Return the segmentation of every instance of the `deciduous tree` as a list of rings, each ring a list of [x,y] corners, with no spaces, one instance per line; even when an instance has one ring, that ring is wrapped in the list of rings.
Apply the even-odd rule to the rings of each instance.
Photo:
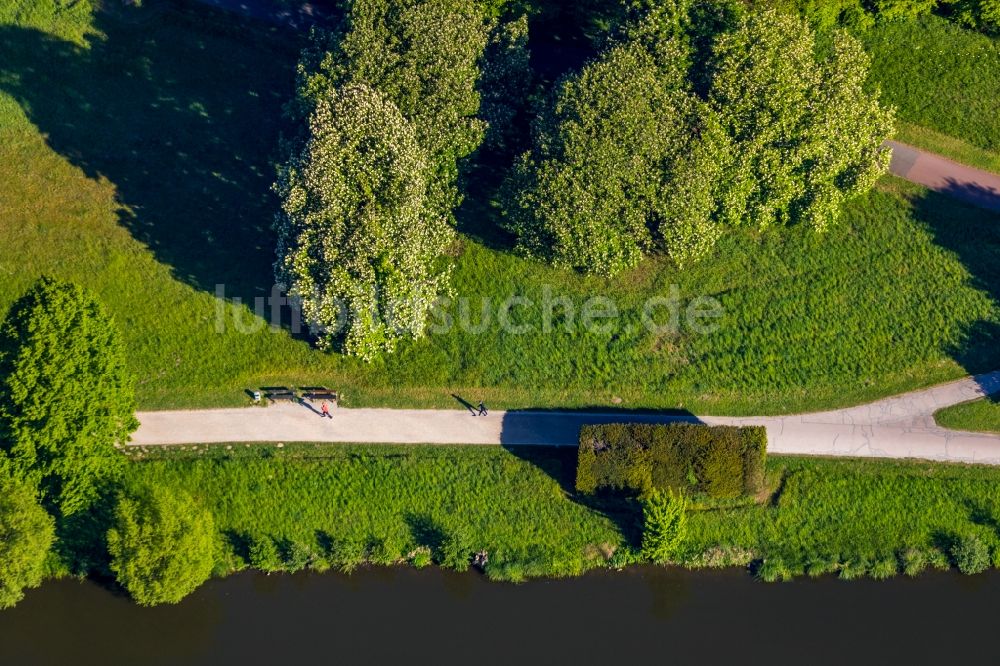
[[[148,606],[164,603],[177,603],[204,582],[213,571],[216,536],[213,517],[208,510],[198,505],[191,496],[180,490],[159,486],[150,486],[132,495],[122,494],[115,510],[114,523],[107,536],[111,567],[119,582],[139,604]]]
[[[125,460],[115,448],[124,444],[138,424],[135,418],[134,377],[127,365],[125,351],[113,319],[90,293],[76,284],[44,277],[14,305],[0,331],[0,446],[4,447],[16,472],[40,487],[44,503],[57,507],[62,516],[74,513],[95,497],[102,481],[115,477]]]
[[[386,96],[366,85],[354,84],[328,91],[326,97],[317,101],[308,123],[309,137],[280,173],[276,188],[283,204],[276,226],[279,239],[276,273],[278,281],[301,300],[303,315],[315,332],[319,346],[370,359],[393,350],[399,338],[422,336],[430,308],[447,284],[448,271],[440,266],[442,255],[453,238],[453,232],[439,211],[427,202],[430,167],[412,126]]]
[[[611,276],[637,264],[644,254],[660,244],[680,264],[702,255],[712,245],[720,232],[713,219],[717,198],[714,193],[721,161],[729,150],[710,109],[685,90],[685,53],[674,41],[659,45],[654,54],[639,39],[611,47],[602,57],[561,81],[534,124],[534,148],[520,159],[508,187],[509,227],[518,235],[521,249],[559,265]]]
[[[762,229],[772,224],[804,221],[820,231],[836,220],[842,200],[869,189],[888,168],[889,151],[881,145],[893,132],[893,111],[880,105],[877,94],[865,90],[869,61],[858,41],[843,31],[836,34],[830,54],[819,57],[813,33],[804,20],[773,11],[749,13],[733,32],[720,35],[714,47],[710,100],[734,146],[734,158],[722,176],[727,192],[723,209],[730,225],[749,224]]]
[[[430,204],[449,217],[459,198],[455,182],[458,174],[457,160],[473,152],[483,140],[485,123],[477,118],[480,102],[477,84],[480,74],[478,65],[488,39],[489,24],[480,5],[468,0],[350,0],[346,5],[345,19],[340,29],[330,34],[317,33],[312,46],[303,53],[299,88],[301,97],[312,103],[324,99],[330,89],[350,85],[365,85],[378,91],[399,108],[404,118],[412,123],[418,144],[428,157],[432,175],[429,181]]]
[[[11,607],[23,598],[24,589],[39,586],[44,572],[44,562],[54,540],[54,520],[38,503],[35,490],[12,474],[6,460],[0,460],[0,609]]]

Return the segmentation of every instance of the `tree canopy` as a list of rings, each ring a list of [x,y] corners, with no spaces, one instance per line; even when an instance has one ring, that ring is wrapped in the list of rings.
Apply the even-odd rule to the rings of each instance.
[[[277,188],[283,207],[277,225],[279,239],[276,278],[301,300],[304,318],[314,329],[319,346],[370,359],[382,352],[391,351],[400,337],[422,335],[429,310],[447,283],[448,272],[438,267],[440,257],[454,237],[444,217],[428,203],[427,183],[431,170],[411,125],[391,101],[373,88],[360,84],[334,89],[317,102],[308,122],[309,135],[301,149],[280,172]]]
[[[877,95],[864,90],[870,61],[858,41],[844,31],[836,32],[829,54],[819,56],[813,34],[806,21],[773,11],[749,13],[734,31],[720,35],[714,46],[709,99],[736,148],[733,161],[724,174],[729,194],[726,209],[727,221],[733,224],[750,223],[762,229],[774,223],[805,222],[820,231],[836,221],[843,199],[868,190],[887,169],[890,153],[881,145],[893,132],[893,111],[880,106]]]
[[[556,264],[598,273],[614,274],[637,264],[641,257],[660,242],[679,263],[700,255],[718,234],[711,216],[714,206],[713,190],[718,158],[725,153],[725,140],[708,114],[709,109],[683,88],[683,70],[671,65],[685,58],[677,43],[664,44],[655,56],[637,41],[616,45],[580,72],[562,80],[534,124],[534,148],[517,163],[510,186],[512,194],[508,208],[511,229],[518,235],[521,248]],[[712,145],[713,151],[702,150],[702,145]]]
[[[362,84],[377,90],[396,106],[404,117],[412,123],[418,144],[428,157],[432,174],[429,180],[430,204],[447,217],[460,201],[455,183],[458,174],[457,160],[473,152],[483,140],[485,123],[476,117],[481,102],[477,84],[480,73],[478,64],[488,41],[489,24],[479,4],[465,0],[349,0],[346,4],[345,19],[339,29],[331,33],[315,32],[312,46],[304,52],[300,70],[299,93],[308,106],[324,98],[331,88]]]
[[[38,586],[42,581],[45,560],[54,540],[54,520],[38,503],[34,489],[12,474],[6,461],[0,461],[0,609],[11,607],[23,598],[24,589]]]
[[[855,38],[837,32],[828,53],[821,53],[805,20],[769,11],[755,12],[739,20],[729,11],[708,12],[702,3],[678,0],[647,8],[600,57],[560,81],[535,120],[532,149],[520,159],[508,184],[508,224],[523,250],[559,265],[611,276],[635,265],[644,255],[660,249],[681,266],[708,253],[727,226],[753,225],[762,228],[778,223],[806,222],[820,231],[835,221],[844,199],[867,190],[888,167],[888,153],[881,144],[892,132],[892,115],[865,86],[869,60]],[[706,24],[721,32],[707,49]]]
[[[120,583],[140,605],[149,605],[178,602],[202,584],[211,574],[214,564],[216,534],[212,514],[197,504],[191,496],[179,490],[158,485],[145,488],[132,496],[124,494],[120,497],[115,512],[113,525],[107,535],[112,570]]]
[[[101,482],[115,476],[125,460],[115,448],[124,444],[138,424],[135,418],[134,377],[127,366],[125,350],[113,320],[92,294],[75,284],[43,277],[14,305],[0,331],[0,442],[13,464],[13,469],[39,487],[44,501],[66,516],[80,509],[96,496]]]

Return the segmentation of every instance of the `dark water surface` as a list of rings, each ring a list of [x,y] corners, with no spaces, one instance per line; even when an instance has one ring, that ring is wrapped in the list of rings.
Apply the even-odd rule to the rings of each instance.
[[[16,609],[0,612],[0,664],[285,664],[314,663],[575,664],[668,663],[923,664],[1000,663],[1000,571],[973,577],[936,573],[913,580],[867,581],[805,580],[781,584],[759,584],[742,571],[696,572],[643,568],[619,573],[599,572],[581,578],[514,585],[490,583],[477,575],[406,569],[366,570],[350,575],[240,575],[208,583],[178,606],[145,609],[90,582],[58,581],[31,592]]]

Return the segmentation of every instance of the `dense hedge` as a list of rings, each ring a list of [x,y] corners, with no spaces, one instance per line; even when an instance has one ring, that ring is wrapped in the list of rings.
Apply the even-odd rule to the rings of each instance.
[[[639,492],[655,489],[669,489],[703,493],[716,497],[733,497],[743,494],[756,494],[763,489],[767,439],[764,427],[711,426],[684,423],[662,424],[619,423],[615,424],[585,426],[581,429],[576,484],[577,491],[591,494],[602,488]]]

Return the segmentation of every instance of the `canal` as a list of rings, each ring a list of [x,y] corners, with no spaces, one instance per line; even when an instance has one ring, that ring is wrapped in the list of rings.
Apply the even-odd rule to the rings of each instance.
[[[264,575],[248,573],[211,581],[179,605],[146,609],[92,582],[56,581],[32,591],[16,609],[0,612],[0,664],[290,664],[305,663],[578,664],[669,663],[740,664],[940,664],[1000,662],[1000,571],[967,578],[954,573],[933,573],[914,579],[844,582],[829,578],[778,584],[758,583],[741,570],[691,572],[649,567],[620,572],[596,572],[580,578],[512,585],[491,583],[477,574],[459,574],[433,569],[370,569],[351,574]]]

